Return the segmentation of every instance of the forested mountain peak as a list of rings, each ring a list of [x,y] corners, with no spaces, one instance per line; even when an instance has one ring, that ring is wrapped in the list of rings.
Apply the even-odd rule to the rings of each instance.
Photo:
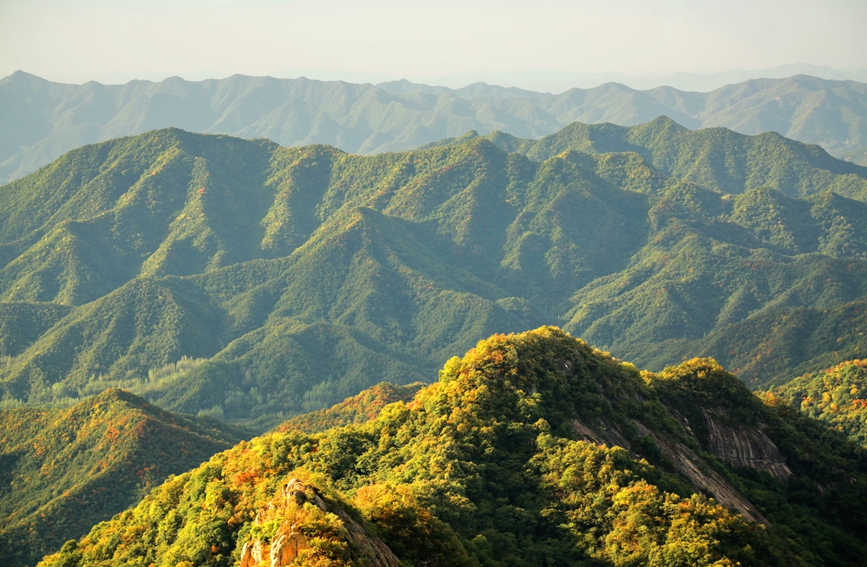
[[[255,555],[269,549],[278,566],[298,561],[340,566],[374,558],[389,564],[392,556],[405,564],[474,565],[628,565],[632,564],[689,565],[857,565],[863,556],[864,512],[859,506],[867,494],[867,471],[860,450],[807,418],[761,402],[712,360],[692,360],[658,374],[647,374],[551,327],[520,334],[493,336],[443,366],[438,382],[419,391],[410,402],[389,404],[371,421],[309,434],[291,428],[243,443],[152,491],[138,506],[98,526],[78,542],[67,543],[58,555],[47,557],[42,565],[126,563],[213,565],[261,561]],[[822,541],[835,541],[835,546],[817,551]],[[137,538],[113,537],[119,533],[137,533]],[[283,558],[286,541],[294,544]]]

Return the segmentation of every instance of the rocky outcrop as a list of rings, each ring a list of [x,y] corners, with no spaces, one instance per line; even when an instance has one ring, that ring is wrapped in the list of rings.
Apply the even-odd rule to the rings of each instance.
[[[720,504],[728,508],[736,510],[749,520],[769,525],[771,524],[758,510],[731,482],[714,470],[698,455],[691,449],[680,443],[670,443],[662,439],[640,423],[635,421],[636,426],[641,434],[651,437],[665,457],[670,461],[679,472],[689,480],[692,485],[704,493],[712,495]]]
[[[616,427],[611,426],[600,420],[595,430],[585,425],[576,419],[568,421],[572,431],[579,439],[599,445],[604,445],[610,447],[618,446],[630,450],[631,447],[628,441]]]
[[[640,435],[650,437],[675,469],[698,490],[713,497],[722,505],[737,511],[747,519],[769,525],[770,523],[744,495],[730,482],[716,471],[690,448],[681,443],[670,443],[636,420],[633,424]],[[717,424],[720,437],[720,446],[726,451],[739,456],[745,463],[747,456],[752,455],[756,458],[752,462],[758,465],[762,458],[772,463],[772,451],[760,438],[737,431],[727,431]],[[631,450],[631,445],[618,428],[611,426],[600,420],[596,428],[591,428],[574,418],[569,423],[573,433],[579,439],[599,445],[616,446]],[[732,436],[745,439],[739,443],[733,440]],[[776,450],[776,446],[765,436],[763,437]],[[777,449],[777,455],[782,458]]]
[[[303,522],[304,514],[298,513],[310,505],[317,511],[331,517],[332,525],[337,527],[337,534],[347,545],[349,555],[369,567],[399,567],[399,560],[383,542],[370,534],[341,507],[325,500],[315,488],[305,484],[297,479],[290,479],[284,487],[281,501],[263,510],[257,515],[254,525],[263,526],[278,519],[278,527],[268,540],[252,540],[244,544],[242,549],[240,567],[287,567],[302,556],[306,558],[316,554],[310,540],[312,536]]]
[[[240,563],[240,567],[253,567],[263,564],[264,555],[263,551],[264,547],[261,541],[258,540],[245,543],[242,549],[242,559]]]
[[[754,429],[738,426],[730,426],[721,422],[719,418],[715,419],[713,415],[705,411],[704,415],[708,434],[708,449],[711,453],[735,467],[748,467],[758,470],[767,472],[779,480],[785,482],[792,473],[779,449],[767,435],[760,429]]]
[[[288,565],[297,558],[300,552],[309,547],[307,538],[303,533],[296,532],[292,533],[282,533],[275,538],[270,547],[270,565],[273,567]]]

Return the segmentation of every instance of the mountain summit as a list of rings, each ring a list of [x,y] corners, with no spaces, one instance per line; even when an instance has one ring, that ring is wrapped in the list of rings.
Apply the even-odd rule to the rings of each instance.
[[[419,391],[410,402],[389,404],[371,421],[310,434],[290,429],[245,442],[153,490],[139,505],[96,527],[80,541],[68,541],[59,554],[45,558],[42,566],[123,564],[188,565],[474,565],[715,565],[859,565],[865,553],[867,471],[861,450],[811,420],[783,407],[767,406],[715,362],[698,358],[656,374],[643,372],[551,327],[526,333],[493,336],[443,366],[438,382]]]

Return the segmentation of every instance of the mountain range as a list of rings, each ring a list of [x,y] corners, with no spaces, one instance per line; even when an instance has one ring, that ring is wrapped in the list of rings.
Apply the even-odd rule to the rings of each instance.
[[[0,564],[12,567],[180,566],[489,567],[572,566],[852,566],[864,564],[867,542],[867,166],[867,84],[805,76],[749,80],[702,94],[663,87],[640,91],[615,83],[555,95],[477,83],[456,90],[401,81],[373,84],[236,76],[220,80],[64,85],[19,72],[0,80],[0,184],[0,250]]]
[[[661,87],[640,91],[613,82],[589,89],[572,89],[556,95],[478,83],[457,89],[394,81],[375,85],[301,79],[235,76],[224,79],[193,82],[174,77],[159,82],[133,81],[120,86],[90,82],[80,85],[54,83],[20,71],[0,80],[0,183],[20,178],[78,146],[165,127],[176,127],[196,132],[226,134],[247,138],[265,137],[285,146],[325,143],[352,153],[369,154],[410,149],[473,129],[485,135],[498,130],[520,137],[538,138],[555,132],[574,121],[636,125],[664,115],[691,129],[723,126],[748,135],[772,131],[803,142],[819,144],[834,155],[866,164],[867,132],[867,85],[858,82],[828,80],[802,75],[779,79],[754,79],[701,93]]]
[[[540,69],[508,71],[479,70],[438,77],[407,77],[411,82],[442,85],[457,88],[478,82],[500,85],[507,85],[537,91],[560,93],[573,88],[593,88],[602,84],[614,82],[623,84],[635,89],[647,90],[662,86],[669,86],[682,91],[707,92],[729,85],[756,79],[780,79],[802,74],[829,80],[867,82],[867,69],[852,69],[844,70],[822,65],[814,65],[799,63],[760,69],[710,72],[681,72],[670,74],[635,74],[604,72],[576,72]],[[324,73],[313,70],[284,71],[278,75],[285,78],[303,76],[323,80],[332,80],[338,78],[338,73]],[[102,82],[119,83],[135,78],[145,78],[118,74],[113,76],[107,74]],[[351,82],[382,82],[392,79],[387,77],[356,76]],[[199,80],[214,77],[213,73],[204,72],[185,76],[190,80]],[[163,74],[147,78],[159,80],[169,75]]]
[[[537,141],[500,134],[462,136],[416,151],[359,156],[321,145],[287,149],[267,140],[247,140],[166,129],[79,148],[35,173],[0,188],[0,390],[4,404],[36,403],[69,404],[112,387],[124,387],[169,410],[247,421],[262,431],[292,415],[327,407],[382,381],[400,384],[430,381],[447,358],[489,335],[554,323],[606,350],[654,370],[697,356],[713,356],[754,387],[763,387],[864,355],[867,291],[867,169],[835,159],[819,148],[770,133],[748,137],[722,128],[691,131],[664,117],[636,127],[575,124]]]

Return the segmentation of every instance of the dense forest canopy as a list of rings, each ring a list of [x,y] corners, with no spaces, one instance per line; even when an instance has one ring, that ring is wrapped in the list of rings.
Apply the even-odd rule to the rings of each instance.
[[[867,447],[867,359],[846,361],[824,370],[803,375],[776,387],[764,394],[771,400],[790,404],[812,417],[827,422],[835,429],[845,434],[853,441]]]
[[[310,433],[291,427],[242,443],[153,490],[139,505],[97,526],[81,540],[67,542],[59,553],[45,558],[42,566],[153,565],[565,565],[621,566],[632,565],[858,565],[863,562],[867,524],[867,460],[862,449],[786,405],[767,405],[712,360],[695,359],[657,373],[643,372],[549,326],[520,335],[495,335],[445,364],[436,383],[418,391],[411,401],[387,404],[374,419]]]
[[[428,382],[445,359],[493,332],[518,331],[545,323],[557,324],[614,354],[654,369],[697,356],[712,356],[756,387],[857,358],[867,345],[862,334],[867,296],[867,169],[834,159],[820,149],[772,135],[745,136],[721,129],[689,131],[664,118],[632,127],[574,125],[538,141],[471,135],[422,150],[367,156],[350,155],[325,145],[286,149],[271,142],[161,130],[77,149],[30,176],[0,188],[0,387],[4,408],[26,403],[67,405],[111,387],[123,387],[170,410],[250,421],[262,431],[293,414],[325,408],[378,382]]]

